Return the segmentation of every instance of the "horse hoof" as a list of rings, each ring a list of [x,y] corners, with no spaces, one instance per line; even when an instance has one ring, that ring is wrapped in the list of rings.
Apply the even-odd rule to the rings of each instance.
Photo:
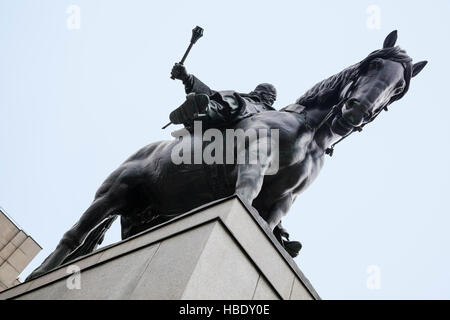
[[[42,272],[37,269],[38,270],[33,271],[25,280],[25,282],[31,281],[32,280],[42,275],[44,273]]]
[[[289,254],[292,258],[297,257],[302,247],[302,245],[300,242],[296,241],[284,241],[283,246],[284,244],[285,249]]]

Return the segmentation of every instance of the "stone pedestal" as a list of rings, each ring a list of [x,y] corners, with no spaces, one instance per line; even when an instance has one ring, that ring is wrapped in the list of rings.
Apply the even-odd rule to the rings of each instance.
[[[0,299],[250,299],[319,299],[318,295],[292,259],[284,250],[265,226],[258,214],[243,204],[239,198],[234,196],[201,207],[128,239],[101,249],[62,266],[40,277],[0,293]],[[75,270],[81,270],[80,275],[70,273]]]
[[[19,275],[39,252],[41,248],[35,240],[27,234],[3,212],[0,207],[0,291],[1,291],[14,286],[20,283],[19,278],[18,280]]]

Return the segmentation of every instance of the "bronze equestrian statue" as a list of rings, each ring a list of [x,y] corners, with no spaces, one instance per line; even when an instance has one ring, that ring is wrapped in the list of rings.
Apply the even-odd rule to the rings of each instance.
[[[186,94],[190,95],[184,104],[170,114],[171,123],[176,124],[182,124],[188,129],[192,129],[194,120],[202,120],[204,128],[212,127],[215,128],[232,128],[238,122],[257,113],[268,111],[275,111],[273,105],[277,97],[277,93],[276,89],[272,84],[266,83],[262,83],[256,86],[254,90],[248,94],[238,93],[234,91],[217,91],[213,90],[192,74],[188,74],[184,64],[176,63],[171,72],[171,78],[181,80],[184,85]],[[286,229],[282,228],[281,221],[273,230],[274,235],[292,257],[297,256],[301,246],[300,242],[294,241],[289,241],[289,235]],[[203,114],[200,118],[197,114]]]
[[[225,91],[219,92],[211,89],[205,84],[192,74],[188,74],[184,66],[178,63],[173,68],[171,73],[173,78],[181,80],[185,87],[186,94],[194,94],[195,98],[187,100],[182,106],[171,113],[170,118],[172,123],[177,124],[183,124],[187,127],[191,127],[194,120],[199,120],[206,122],[207,126],[216,127],[230,127],[238,121],[257,113],[268,111],[275,111],[273,105],[276,100],[277,94],[276,88],[272,85],[267,83],[263,83],[258,85],[255,90],[247,94],[238,93],[233,91]],[[194,117],[200,113],[204,113],[204,117]]]
[[[424,68],[426,61],[413,64],[407,53],[395,45],[397,34],[396,30],[387,36],[381,49],[374,51],[361,61],[318,83],[294,103],[278,111],[264,111],[244,118],[233,124],[233,129],[279,129],[279,156],[278,173],[271,175],[266,174],[270,163],[232,165],[228,164],[174,164],[171,160],[171,152],[182,140],[176,139],[152,143],[134,154],[109,176],[96,193],[94,201],[72,228],[65,233],[56,248],[27,279],[32,279],[45,273],[76,257],[94,250],[115,217],[121,216],[122,235],[124,239],[204,204],[236,193],[256,209],[272,230],[278,225],[298,195],[314,181],[323,165],[326,154],[331,154],[335,144],[372,121],[393,102],[403,97],[409,89],[410,80]],[[269,151],[269,163],[276,156]]]

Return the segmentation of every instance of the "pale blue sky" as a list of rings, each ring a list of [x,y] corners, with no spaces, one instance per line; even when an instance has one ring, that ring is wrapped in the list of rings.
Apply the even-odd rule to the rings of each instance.
[[[293,238],[302,241],[304,248],[296,261],[322,297],[326,299],[347,299],[450,298],[449,167],[450,107],[448,101],[450,1],[226,1],[196,1],[0,0],[0,204],[44,249],[24,272],[25,277],[53,250],[62,235],[90,204],[96,190],[108,174],[137,149],[153,141],[170,138],[170,130],[161,130],[171,110],[182,102],[184,94],[181,84],[168,78],[171,67],[183,54],[195,24],[205,28],[204,36],[194,48],[186,63],[188,69],[213,88],[249,91],[259,82],[270,82],[278,87],[277,109],[290,104],[317,82],[360,60],[373,50],[380,48],[386,35],[395,28],[399,30],[399,43],[416,61],[429,60],[427,67],[412,81],[410,92],[361,133],[352,136],[336,148],[333,158],[328,158],[320,177],[296,202],[284,223]],[[72,3],[81,7],[81,29],[68,31],[66,9]],[[381,289],[372,291],[366,287],[367,267],[375,264],[381,269]],[[367,7],[374,4],[381,8],[381,25],[379,31],[367,28]],[[116,223],[108,234],[107,243],[119,241],[120,226]]]

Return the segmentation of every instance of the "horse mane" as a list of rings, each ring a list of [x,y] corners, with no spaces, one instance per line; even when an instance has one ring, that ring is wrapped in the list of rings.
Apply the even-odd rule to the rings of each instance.
[[[406,86],[402,93],[397,95],[391,99],[390,103],[401,98],[408,91],[412,73],[412,58],[402,49],[398,46],[380,49],[372,52],[366,58],[359,62],[328,78],[318,83],[309,90],[296,101],[296,104],[302,105],[306,107],[306,109],[311,108],[331,99],[338,101],[340,91],[351,81],[357,78],[362,70],[375,58],[381,58],[390,60],[401,63],[405,69],[405,76]]]

